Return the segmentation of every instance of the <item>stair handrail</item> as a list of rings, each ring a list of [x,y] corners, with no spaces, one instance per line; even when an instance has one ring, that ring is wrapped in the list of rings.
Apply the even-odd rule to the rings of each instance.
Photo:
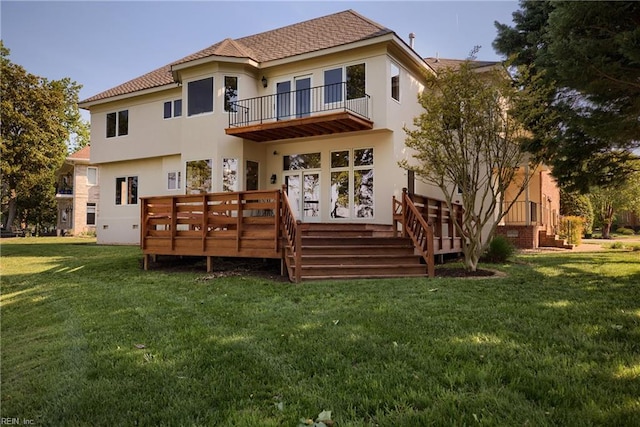
[[[403,235],[408,236],[412,239],[414,246],[420,253],[427,265],[428,277],[435,277],[435,265],[434,234],[433,225],[425,220],[422,214],[415,205],[407,192],[403,188],[402,209],[402,219]]]
[[[289,278],[296,283],[299,283],[301,279],[301,263],[302,259],[301,254],[301,236],[300,227],[301,221],[296,219],[291,207],[286,190],[286,185],[282,186],[282,214],[281,219],[283,232],[286,243],[282,249],[283,253],[283,257]],[[286,253],[287,248],[291,248],[295,261],[294,267],[292,266],[290,258]]]

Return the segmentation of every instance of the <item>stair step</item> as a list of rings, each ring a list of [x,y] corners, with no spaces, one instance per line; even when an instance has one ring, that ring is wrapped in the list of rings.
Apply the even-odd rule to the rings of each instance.
[[[400,264],[398,265],[303,265],[301,275],[303,278],[317,276],[352,276],[356,275],[369,277],[374,276],[405,275],[411,274],[418,275],[426,275],[426,266],[418,264]]]
[[[354,245],[328,246],[302,246],[302,253],[305,255],[338,255],[342,256],[357,255],[383,255],[394,256],[399,255],[410,256],[414,254],[414,247],[411,245],[368,246]]]
[[[303,236],[302,239],[303,246],[373,246],[402,245],[412,245],[410,238],[394,237],[346,237],[338,236],[334,237],[324,236]]]
[[[392,255],[386,254],[376,254],[364,255],[360,254],[347,256],[330,254],[324,255],[302,255],[302,263],[305,267],[309,265],[331,265],[335,266],[352,265],[382,265],[389,266],[407,264],[421,265],[421,257],[416,255],[408,255],[404,254],[398,255]]]

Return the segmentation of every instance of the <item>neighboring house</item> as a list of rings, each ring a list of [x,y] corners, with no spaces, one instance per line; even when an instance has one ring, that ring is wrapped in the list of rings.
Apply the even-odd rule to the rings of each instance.
[[[90,162],[90,147],[87,146],[67,157],[63,165],[57,173],[56,194],[58,213],[56,229],[58,235],[70,234],[74,235],[85,233],[95,232],[100,193],[99,184],[98,167]]]
[[[254,190],[279,190],[284,184],[295,215],[301,222],[391,224],[395,215],[392,197],[401,198],[403,188],[428,197],[441,198],[439,189],[420,182],[397,165],[398,161],[408,157],[403,128],[422,112],[416,96],[424,89],[424,73],[433,73],[435,69],[395,32],[350,10],[238,39],[225,39],[205,49],[82,101],[80,107],[91,111],[92,147],[91,162],[100,166],[102,187],[97,228],[98,243],[133,244],[140,243],[140,197]],[[496,63],[479,63],[479,67]]]

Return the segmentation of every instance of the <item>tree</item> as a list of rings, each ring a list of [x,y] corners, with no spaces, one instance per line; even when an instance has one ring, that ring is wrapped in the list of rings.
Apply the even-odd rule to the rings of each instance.
[[[583,218],[584,222],[584,229],[585,235],[593,233],[592,232],[594,221],[594,214],[592,205],[588,195],[574,192],[568,192],[562,189],[560,190],[560,215],[565,216],[577,216]]]
[[[13,226],[16,218],[24,215],[19,212],[21,200],[32,199],[27,204],[32,205],[34,199],[40,198],[44,200],[53,194],[38,194],[41,191],[52,193],[55,174],[67,155],[67,142],[71,133],[87,135],[77,107],[78,95],[81,86],[67,78],[59,80],[50,80],[30,74],[22,67],[9,61],[9,51],[0,40],[1,80],[0,90],[1,104],[1,137],[0,147],[1,153],[0,166],[2,174],[3,227]]]
[[[427,183],[437,186],[443,193],[449,209],[453,212],[453,200],[459,196],[458,189],[462,190],[461,198],[464,211],[461,224],[456,224],[457,232],[461,235],[466,269],[475,272],[479,260],[494,233],[498,223],[511,206],[503,207],[507,188],[513,185],[520,190],[515,192],[520,194],[528,183],[529,175],[520,173],[519,168],[528,164],[525,154],[521,149],[521,145],[526,136],[521,127],[506,111],[506,106],[515,101],[519,95],[503,71],[475,72],[471,61],[467,61],[457,70],[447,69],[437,75],[427,75],[426,90],[418,98],[425,111],[414,119],[414,129],[405,129],[407,136],[405,145],[414,151],[415,162],[401,161],[401,166],[416,173],[417,177]],[[489,238],[483,242],[483,234],[488,229]]]
[[[602,227],[602,237],[606,239],[610,238],[611,227],[616,218],[616,214],[622,211],[628,210],[640,216],[640,172],[635,172],[624,181],[615,186],[605,188],[599,187],[593,188],[589,194],[589,198],[593,206],[597,221]]]
[[[498,52],[508,57],[521,87],[546,87],[547,96],[540,105],[544,107],[536,115],[527,110],[526,122],[535,137],[528,149],[551,165],[555,176],[563,187],[587,193],[589,187],[614,185],[632,170],[633,149],[640,145],[640,81],[640,42],[640,2],[559,2],[522,0],[520,4],[521,9],[513,14],[514,27],[496,22],[498,33],[493,45]]]

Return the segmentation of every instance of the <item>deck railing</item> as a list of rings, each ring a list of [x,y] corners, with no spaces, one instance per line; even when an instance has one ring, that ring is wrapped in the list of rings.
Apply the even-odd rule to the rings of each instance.
[[[141,197],[141,246],[144,254],[163,255],[191,255],[254,257],[278,257],[280,253],[280,191],[250,191],[246,192],[212,193],[198,195],[185,195],[150,197]],[[148,260],[145,255],[145,268]]]
[[[432,223],[428,223],[406,192],[403,192],[402,203],[402,208],[403,216],[402,223],[403,235],[407,235],[412,239],[414,246],[420,253],[427,265],[428,277],[435,277],[435,272],[434,233]]]
[[[400,201],[393,197],[394,211],[394,230],[398,230],[398,225],[403,223],[403,214],[406,210],[402,202],[406,197],[417,210],[427,223],[431,224],[433,231],[434,254],[444,254],[462,251],[462,240],[455,226],[455,223],[461,224],[462,220],[462,205],[453,205],[453,212],[450,211],[445,201],[424,196],[409,193],[403,188],[403,196]]]
[[[301,221],[296,219],[290,205],[286,190],[286,186],[283,186],[282,195],[282,233],[285,241],[283,257],[289,278],[296,283],[300,282],[301,276],[302,250],[301,252],[302,240],[302,234],[300,229]],[[291,259],[288,255],[288,252],[292,254],[294,260],[292,265]]]
[[[335,111],[346,111],[354,113],[369,120],[369,104],[370,96],[357,90],[343,82],[334,84],[321,86],[240,100],[231,103],[229,114],[229,127],[239,127],[265,123],[274,121],[308,117],[314,114]]]

